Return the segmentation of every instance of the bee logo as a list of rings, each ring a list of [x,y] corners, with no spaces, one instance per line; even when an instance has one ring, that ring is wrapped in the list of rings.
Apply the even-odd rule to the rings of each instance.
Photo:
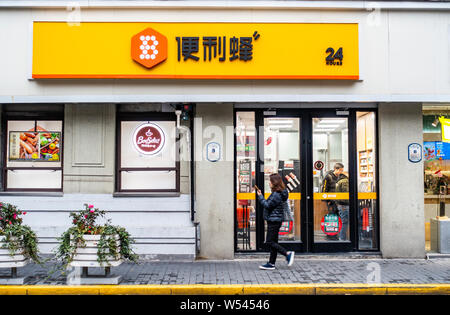
[[[148,28],[134,35],[131,40],[131,56],[133,60],[145,67],[149,69],[159,64],[166,60],[167,56],[167,39],[165,36],[151,28]]]

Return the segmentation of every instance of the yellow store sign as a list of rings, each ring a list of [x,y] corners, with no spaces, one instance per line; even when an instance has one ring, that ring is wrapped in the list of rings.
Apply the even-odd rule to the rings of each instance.
[[[36,79],[47,78],[128,78],[183,79],[334,79],[359,80],[359,59],[358,24],[272,23],[157,23],[113,22],[84,22],[77,25],[64,22],[33,22],[33,58],[32,77]]]

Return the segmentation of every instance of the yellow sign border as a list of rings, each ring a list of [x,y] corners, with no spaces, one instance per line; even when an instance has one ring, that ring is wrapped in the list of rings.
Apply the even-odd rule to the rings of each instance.
[[[234,79],[291,80],[295,79],[326,80],[359,80],[359,23],[284,23],[264,22],[260,23],[238,22],[114,22],[92,21],[80,22],[81,27],[86,26],[86,28],[66,27],[69,23],[61,21],[33,21],[33,46],[32,79],[64,78],[79,79],[83,78],[96,79]],[[212,35],[226,35],[235,34],[239,36],[246,35],[251,36],[250,30],[261,28],[261,38],[269,37],[271,41],[264,42],[257,54],[258,58],[246,63],[251,67],[243,67],[244,61],[227,62],[224,72],[224,65],[215,61],[196,68],[192,62],[175,62],[173,46],[168,60],[152,69],[145,69],[132,60],[129,53],[129,43],[134,34],[146,27],[160,28],[165,36],[172,40],[175,35],[185,36],[184,30],[178,31],[180,25],[193,30],[188,34],[194,34],[197,29],[206,24],[213,28]],[[282,43],[294,33],[297,27],[300,31],[304,28],[310,32],[301,33],[302,37],[293,38],[288,49],[284,49],[274,62],[270,63],[270,53],[267,45],[279,36]],[[344,45],[344,66],[325,66],[325,50],[328,45],[337,48]],[[105,34],[106,40],[112,44],[106,51],[100,51],[105,42],[97,43],[96,39],[103,29],[113,34]],[[301,61],[292,64],[292,60],[300,60],[297,52],[303,48]],[[103,60],[102,53],[112,67],[108,68]],[[302,38],[306,35],[315,40],[310,42]],[[255,55],[257,45],[262,44],[255,41],[253,50]],[[293,32],[282,32],[287,26]],[[305,47],[302,39],[311,46]],[[54,39],[63,39],[60,43]],[[202,50],[199,44],[199,55]],[[237,32],[241,27],[245,30]],[[61,51],[61,46],[67,48]],[[317,55],[323,49],[323,54]],[[64,40],[70,44],[66,46]]]

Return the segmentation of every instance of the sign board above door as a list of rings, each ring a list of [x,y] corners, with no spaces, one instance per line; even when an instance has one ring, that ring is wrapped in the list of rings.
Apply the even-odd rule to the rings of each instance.
[[[165,79],[288,79],[359,80],[359,48],[357,23],[201,23],[101,22],[84,22],[74,25],[64,22],[33,22],[33,48],[32,79],[57,78],[100,78]]]

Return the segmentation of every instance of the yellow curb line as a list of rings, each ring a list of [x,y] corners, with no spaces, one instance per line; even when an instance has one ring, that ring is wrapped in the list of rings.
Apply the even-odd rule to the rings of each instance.
[[[0,295],[269,295],[343,295],[348,294],[352,295],[361,294],[372,295],[421,294],[429,294],[450,295],[450,284],[275,284],[245,285],[235,284],[233,285],[88,285],[71,286],[61,285],[36,285],[10,286],[8,285],[0,286]]]

